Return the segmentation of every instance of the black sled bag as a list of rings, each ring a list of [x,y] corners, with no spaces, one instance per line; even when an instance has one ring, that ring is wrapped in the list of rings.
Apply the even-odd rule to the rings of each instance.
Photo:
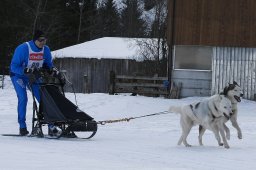
[[[84,121],[89,121],[93,120],[93,118],[82,111],[74,104],[70,101],[60,92],[59,88],[53,85],[44,85],[46,86],[41,86],[40,90],[41,94],[40,105],[40,110],[41,110],[44,117],[44,121],[47,122],[53,123],[57,122]]]

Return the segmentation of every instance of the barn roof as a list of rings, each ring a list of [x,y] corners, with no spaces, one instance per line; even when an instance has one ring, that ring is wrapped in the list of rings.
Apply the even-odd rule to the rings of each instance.
[[[100,58],[121,59],[138,59],[140,55],[138,43],[137,44],[138,39],[132,38],[107,37],[103,37],[105,38],[101,38],[75,45],[61,49],[52,52],[53,59],[54,58],[63,58],[67,57],[76,58],[95,58],[102,59]]]

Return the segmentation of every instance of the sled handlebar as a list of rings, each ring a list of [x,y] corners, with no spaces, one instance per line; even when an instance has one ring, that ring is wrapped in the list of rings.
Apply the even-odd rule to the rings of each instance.
[[[36,68],[32,73],[28,73],[27,75],[31,84],[35,83],[36,81],[40,79],[41,81],[42,82],[37,82],[41,85],[51,84],[60,85],[64,86],[66,83],[66,79],[64,75],[60,72],[52,69],[40,68]],[[57,82],[56,84],[56,80],[58,80]]]

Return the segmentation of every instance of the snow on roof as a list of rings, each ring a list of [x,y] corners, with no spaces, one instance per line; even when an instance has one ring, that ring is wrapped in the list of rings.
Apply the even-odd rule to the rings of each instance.
[[[101,38],[79,44],[61,49],[52,52],[53,59],[54,58],[63,58],[67,57],[76,58],[95,58],[99,59],[103,58],[118,59],[138,59],[140,58],[139,47],[136,42],[138,40],[134,38],[129,38],[109,37],[103,37],[105,38]]]

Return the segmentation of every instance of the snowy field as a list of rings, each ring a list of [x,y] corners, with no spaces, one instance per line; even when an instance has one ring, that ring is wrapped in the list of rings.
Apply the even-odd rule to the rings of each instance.
[[[197,139],[199,129],[195,126],[188,137],[188,142],[193,145],[192,147],[176,146],[181,133],[179,122],[179,115],[172,113],[164,115],[155,116],[132,120],[129,122],[123,122],[104,125],[99,125],[98,132],[92,139],[88,140],[71,139],[67,140],[60,139],[56,140],[36,138],[20,137],[6,137],[0,136],[0,170],[28,170],[32,169],[41,170],[83,170],[87,169],[94,170],[193,170],[252,170],[256,168],[256,102],[247,100],[243,100],[238,106],[239,113],[238,120],[243,133],[243,139],[239,141],[235,130],[228,121],[227,125],[230,127],[231,132],[230,149],[226,149],[218,146],[212,132],[207,131],[203,138],[204,146],[199,146]],[[131,96],[117,95],[113,96],[106,94],[77,94],[77,99],[79,107],[98,121],[101,120],[116,119],[144,115],[168,110],[170,105],[178,105],[204,99],[199,97],[193,97],[178,100],[137,96]],[[0,133],[18,133],[17,113],[16,112],[17,99],[14,91],[8,83],[5,90],[0,89],[0,126],[1,124]],[[28,128],[31,132],[32,101],[31,94],[28,93],[29,98],[27,118]],[[71,101],[75,101],[74,95],[68,92],[67,96]]]

